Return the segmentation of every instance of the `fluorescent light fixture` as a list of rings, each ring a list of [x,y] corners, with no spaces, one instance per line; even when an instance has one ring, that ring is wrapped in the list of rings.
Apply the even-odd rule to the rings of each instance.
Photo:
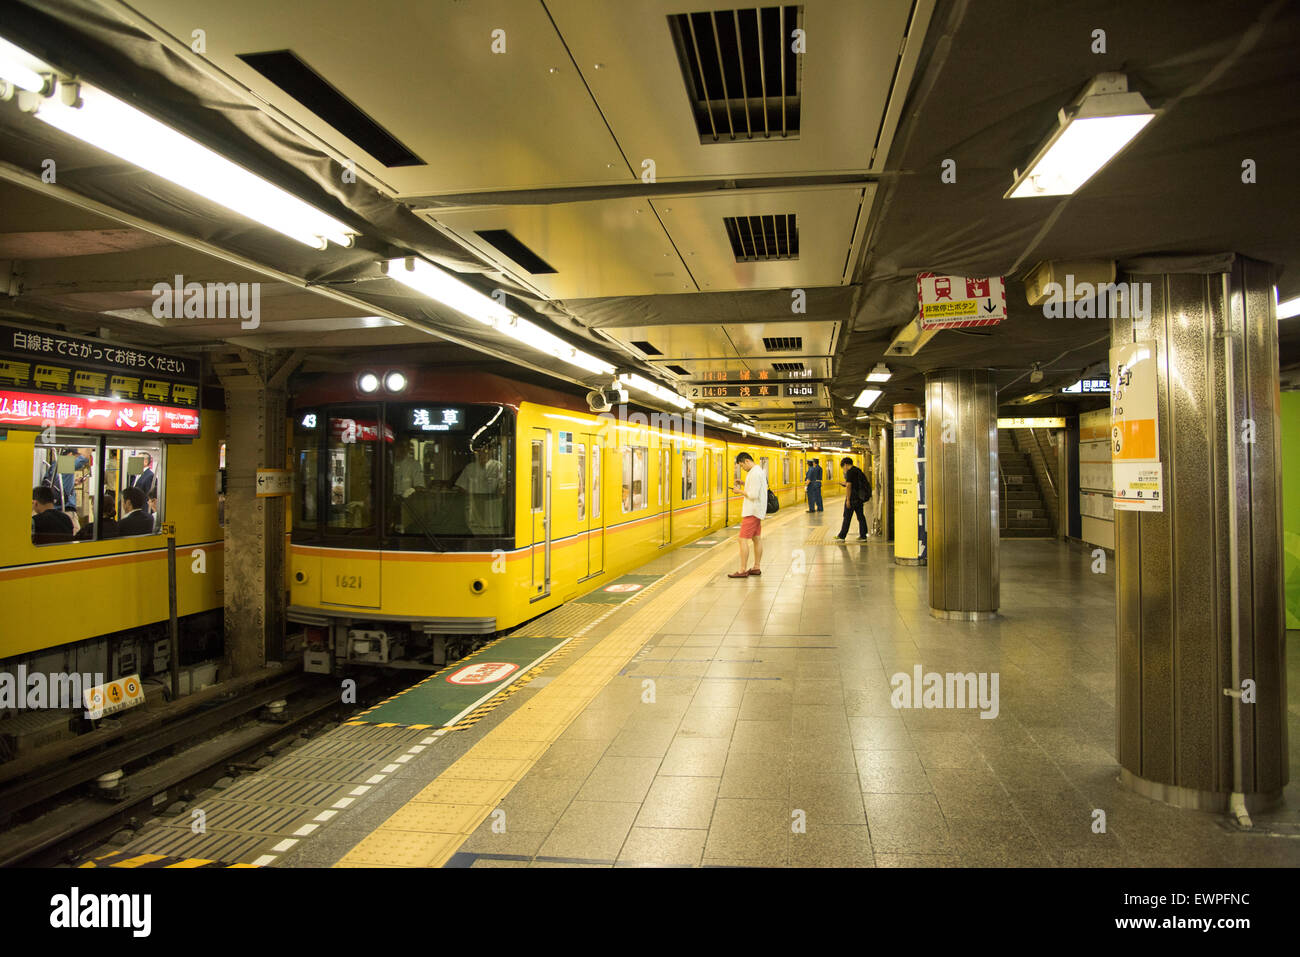
[[[866,381],[871,382],[882,382],[887,381],[891,378],[892,373],[884,362],[878,362],[867,376]]]
[[[36,58],[6,40],[0,37],[0,79],[13,87],[35,93],[43,93],[49,80],[41,72],[53,72]]]
[[[721,424],[729,421],[725,416],[710,409],[706,408],[695,408],[695,413],[698,417],[708,421]]]
[[[314,248],[325,249],[329,240],[343,246],[352,246],[354,233],[350,227],[184,135],[97,88],[85,85],[65,86],[37,104],[35,116],[43,122],[174,183],[232,211]],[[64,101],[75,98],[76,106]]]
[[[865,408],[869,408],[884,392],[879,389],[864,389],[853,403],[854,407]]]
[[[443,270],[423,260],[409,257],[390,260],[380,265],[388,277],[471,318],[484,323],[530,347],[595,374],[612,375],[616,369],[613,365],[572,346],[535,323],[517,315],[496,299],[482,293]]]
[[[1300,296],[1277,304],[1276,315],[1278,320],[1294,317],[1300,314]]]
[[[650,395],[662,401],[682,409],[694,409],[694,404],[679,394],[663,387],[637,374],[622,374],[617,378],[629,387]]]
[[[1095,78],[1079,99],[1058,113],[1058,127],[1034,155],[1025,169],[1016,171],[1012,187],[1004,194],[1004,198],[1020,198],[1072,194],[1084,185],[1139,134],[1156,115],[1139,93],[1129,93],[1125,74],[1107,73]]]
[[[747,434],[752,434],[756,432],[756,430],[754,426],[744,423],[736,422],[732,423],[733,427],[738,430]]]

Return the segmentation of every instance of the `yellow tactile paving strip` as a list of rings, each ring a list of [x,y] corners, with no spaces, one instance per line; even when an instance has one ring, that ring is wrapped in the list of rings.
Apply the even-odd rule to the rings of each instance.
[[[506,719],[337,862],[334,867],[442,867],[559,736],[653,635],[699,590],[698,575],[714,576],[735,562],[734,538],[729,538],[700,564],[656,595]],[[771,521],[783,523],[799,512],[792,511]]]

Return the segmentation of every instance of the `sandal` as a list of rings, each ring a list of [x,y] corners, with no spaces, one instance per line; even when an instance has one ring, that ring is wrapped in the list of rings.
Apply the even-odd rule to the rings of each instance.
[[[756,567],[752,568],[748,571],[748,575],[753,576],[761,576],[761,570]]]
[[[748,577],[751,573],[748,571],[741,571],[739,572],[729,573],[727,577],[732,578],[743,578]]]

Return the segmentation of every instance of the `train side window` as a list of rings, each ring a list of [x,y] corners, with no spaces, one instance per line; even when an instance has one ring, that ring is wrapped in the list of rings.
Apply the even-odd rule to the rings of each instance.
[[[39,545],[94,539],[95,530],[92,518],[99,463],[98,440],[87,437],[64,436],[64,444],[44,444],[38,436],[34,451],[32,506],[32,543]]]
[[[165,507],[163,446],[162,442],[115,438],[105,447],[103,488],[104,508],[115,505],[115,516],[103,515],[103,531],[109,531],[109,517],[116,519],[116,536],[128,536],[157,534],[161,526]]]
[[[697,452],[693,451],[682,451],[682,501],[691,501],[696,497],[697,481],[698,475]]]
[[[585,521],[586,515],[585,503],[586,493],[586,444],[580,444],[576,446],[577,478],[576,486],[577,498],[577,518],[579,522]]]

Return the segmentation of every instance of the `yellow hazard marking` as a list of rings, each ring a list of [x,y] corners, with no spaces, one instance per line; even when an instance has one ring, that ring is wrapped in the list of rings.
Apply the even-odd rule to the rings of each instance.
[[[654,600],[645,603],[534,696],[494,728],[413,799],[364,838],[333,866],[338,867],[379,866],[442,867],[569,725],[681,607],[699,591],[699,577],[716,575],[735,562],[733,550],[721,548],[657,593]],[[524,742],[541,746],[515,751],[506,746]],[[771,521],[778,523],[790,522],[798,513],[792,511]]]

